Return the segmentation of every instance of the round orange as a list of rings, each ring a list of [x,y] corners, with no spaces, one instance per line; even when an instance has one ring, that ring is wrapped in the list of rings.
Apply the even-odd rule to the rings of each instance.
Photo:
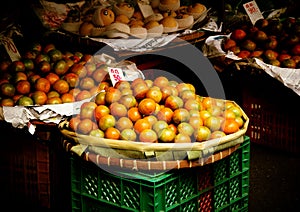
[[[135,131],[135,132],[139,134],[141,132],[146,129],[151,129],[151,125],[148,120],[144,119],[140,119],[138,120],[134,123],[133,127]]]
[[[148,115],[153,114],[156,109],[156,103],[153,99],[149,98],[145,98],[141,100],[138,105],[139,112],[143,115]]]
[[[150,129],[147,129],[143,130],[141,133],[140,131],[139,137],[139,141],[142,142],[154,143],[157,142],[158,137],[157,136],[156,132],[154,130]]]
[[[45,78],[41,77],[42,78],[38,78],[35,82],[34,86],[35,90],[44,91],[42,92],[48,93],[50,91],[51,85],[49,80]]]
[[[128,111],[127,113],[128,117],[132,122],[136,122],[138,120],[142,118],[142,116],[140,112],[139,111],[138,107],[131,107]]]
[[[104,133],[105,138],[110,139],[119,140],[120,138],[120,131],[117,129],[113,127],[110,127],[106,129]]]

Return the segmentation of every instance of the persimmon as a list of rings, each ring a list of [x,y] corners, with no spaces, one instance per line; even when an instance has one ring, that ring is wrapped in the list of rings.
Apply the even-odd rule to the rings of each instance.
[[[48,97],[46,93],[42,91],[35,91],[31,94],[31,98],[33,99],[34,104],[38,105],[42,105],[46,104]]]
[[[134,129],[137,134],[141,133],[143,130],[147,129],[151,129],[151,125],[148,120],[144,119],[140,119],[136,121],[133,126]]]
[[[135,122],[140,119],[142,118],[142,116],[140,112],[139,111],[138,107],[133,107],[129,109],[127,113],[128,117],[131,121]]]
[[[39,78],[35,81],[35,82],[34,86],[35,90],[39,90],[44,92],[47,93],[50,91],[51,85],[51,84],[49,80],[43,77]]]
[[[53,85],[52,84],[52,88],[60,94],[64,94],[69,92],[70,88],[68,82],[62,79],[58,79],[60,80],[55,81]]]
[[[158,137],[157,136],[156,132],[154,130],[150,129],[146,129],[142,131],[141,131],[139,135],[139,141],[142,142],[154,143],[157,142]]]
[[[120,131],[114,127],[110,127],[106,129],[104,133],[105,137],[105,138],[109,139],[113,139],[118,140],[120,137]]]
[[[139,102],[138,107],[139,112],[143,115],[149,115],[153,114],[156,109],[156,103],[153,99],[149,98],[145,98],[143,99]]]

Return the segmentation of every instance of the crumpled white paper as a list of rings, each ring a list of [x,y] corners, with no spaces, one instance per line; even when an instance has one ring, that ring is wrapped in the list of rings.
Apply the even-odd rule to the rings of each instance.
[[[90,38],[90,39],[98,42],[102,42],[108,45],[116,51],[125,51],[123,50],[129,51],[142,52],[151,50],[155,48],[162,47],[166,45],[176,38],[179,34],[174,34],[170,35],[164,35],[160,37],[149,38],[141,39],[127,39],[129,38],[121,39],[123,38],[118,39],[114,39],[94,38]]]
[[[13,127],[20,128],[24,128],[32,120],[38,120],[42,121],[46,123],[54,123],[58,124],[64,117],[73,115],[74,114],[79,114],[80,110],[80,106],[85,102],[90,101],[93,97],[84,100],[72,103],[56,104],[51,105],[35,106],[17,106],[13,107],[3,106],[3,117],[6,122],[11,123]]]

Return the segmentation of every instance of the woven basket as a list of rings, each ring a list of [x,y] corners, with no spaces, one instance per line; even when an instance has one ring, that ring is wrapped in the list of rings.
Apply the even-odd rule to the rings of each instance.
[[[92,136],[79,134],[68,129],[68,121],[66,120],[60,123],[58,127],[64,138],[71,141],[75,147],[71,150],[79,155],[85,152],[93,153],[102,157],[126,160],[161,161],[176,161],[184,159],[190,161],[209,157],[216,153],[237,145],[243,142],[244,136],[247,130],[249,121],[248,117],[241,108],[243,117],[245,121],[244,125],[240,130],[235,133],[227,135],[223,137],[202,142],[182,143],[155,143],[137,142],[122,140],[117,140],[93,137]],[[234,101],[233,103],[238,106]]]

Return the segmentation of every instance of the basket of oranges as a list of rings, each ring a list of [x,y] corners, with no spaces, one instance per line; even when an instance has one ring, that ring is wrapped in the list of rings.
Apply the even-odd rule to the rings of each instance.
[[[158,162],[167,161],[192,161],[209,158],[216,154],[242,143],[248,126],[249,119],[240,107],[233,101],[218,99],[210,97],[204,97],[196,94],[195,87],[188,83],[171,81],[162,75],[152,80],[138,78],[132,81],[120,81],[114,86],[107,86],[103,91],[98,93],[91,101],[82,104],[79,113],[63,121],[59,125],[60,132],[72,147],[72,151],[79,154],[94,155],[108,159],[136,161],[154,161]]]

